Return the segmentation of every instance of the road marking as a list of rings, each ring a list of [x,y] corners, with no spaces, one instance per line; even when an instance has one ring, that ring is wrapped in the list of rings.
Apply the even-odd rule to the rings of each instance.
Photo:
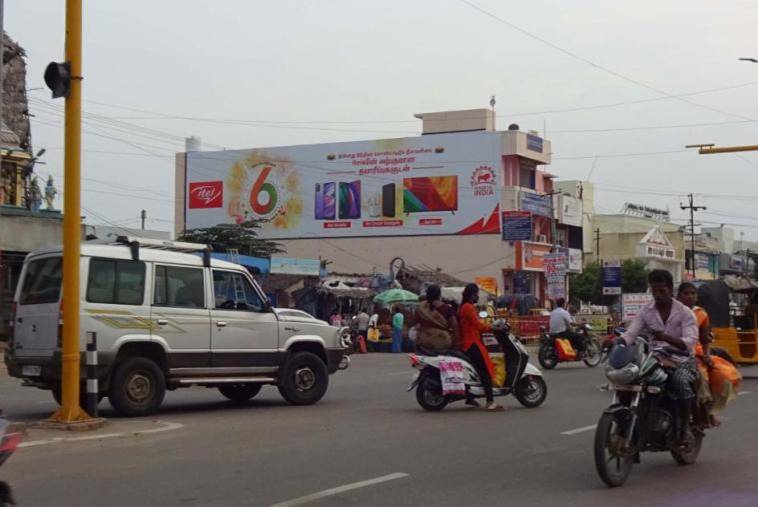
[[[366,487],[406,477],[410,474],[404,473],[393,473],[391,474],[367,480],[336,487],[318,492],[305,496],[275,504],[270,507],[289,507],[303,504],[327,497],[332,496],[349,491]]]
[[[74,442],[122,437],[130,435],[139,435],[150,434],[174,430],[182,428],[184,424],[169,422],[160,422],[161,427],[147,430],[131,431],[91,435],[75,437],[57,437],[49,439],[24,442],[19,444],[18,448],[29,447],[33,447],[55,443],[68,442]]]
[[[593,425],[586,426],[579,428],[574,429],[561,432],[562,435],[570,435],[568,436],[574,435],[588,431],[594,430],[597,426],[597,424],[593,424]]]
[[[752,391],[741,391],[737,393],[739,397],[740,396],[745,395],[752,393]]]

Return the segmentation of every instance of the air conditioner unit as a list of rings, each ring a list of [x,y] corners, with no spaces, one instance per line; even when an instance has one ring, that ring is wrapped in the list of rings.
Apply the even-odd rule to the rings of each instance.
[[[544,234],[540,234],[538,235],[537,236],[537,241],[541,243],[547,243],[547,236]]]

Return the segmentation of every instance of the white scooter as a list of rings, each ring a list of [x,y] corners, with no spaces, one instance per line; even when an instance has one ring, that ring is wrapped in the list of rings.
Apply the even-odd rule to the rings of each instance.
[[[485,394],[479,375],[467,357],[461,353],[451,352],[443,354],[435,354],[423,351],[416,354],[409,354],[412,366],[417,370],[407,391],[416,390],[416,398],[420,406],[429,411],[440,411],[452,402],[469,399],[483,398]],[[543,403],[547,395],[547,387],[541,371],[529,361],[529,354],[523,344],[511,333],[508,324],[500,319],[493,326],[493,336],[505,355],[506,377],[503,387],[493,387],[494,397],[513,394],[524,407],[531,408],[537,407]],[[458,359],[464,364],[464,374],[465,394],[449,395],[443,394],[440,373],[440,361]]]

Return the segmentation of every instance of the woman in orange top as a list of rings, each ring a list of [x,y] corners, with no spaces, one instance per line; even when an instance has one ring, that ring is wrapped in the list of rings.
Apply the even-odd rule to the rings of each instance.
[[[470,358],[472,364],[476,369],[482,381],[487,402],[486,410],[502,410],[502,406],[496,405],[493,398],[492,381],[494,374],[494,366],[491,361],[481,338],[481,333],[491,330],[490,326],[484,324],[479,320],[478,313],[474,305],[479,300],[479,287],[475,284],[469,284],[464,289],[462,297],[462,303],[459,314],[460,338],[459,348]],[[468,400],[467,404],[476,406],[476,400]]]

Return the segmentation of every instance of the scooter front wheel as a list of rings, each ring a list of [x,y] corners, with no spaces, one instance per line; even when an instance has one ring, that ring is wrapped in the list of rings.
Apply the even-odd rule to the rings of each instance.
[[[433,382],[427,377],[421,379],[416,389],[416,397],[417,401],[421,407],[428,411],[437,412],[445,408],[448,402],[445,396],[442,394],[441,387]]]
[[[555,368],[558,363],[558,359],[557,358],[553,347],[544,343],[540,345],[538,353],[538,361],[541,366],[545,369],[549,370]]]
[[[542,376],[528,375],[520,378],[516,385],[513,393],[517,400],[526,408],[534,408],[540,406],[546,398],[547,394],[547,386]]]

